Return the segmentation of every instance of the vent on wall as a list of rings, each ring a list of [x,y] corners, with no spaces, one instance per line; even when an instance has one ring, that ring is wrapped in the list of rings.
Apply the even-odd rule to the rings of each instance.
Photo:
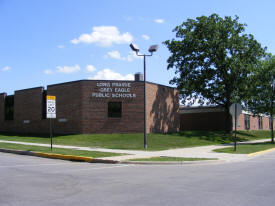
[[[139,72],[135,74],[135,81],[143,81],[143,74]]]

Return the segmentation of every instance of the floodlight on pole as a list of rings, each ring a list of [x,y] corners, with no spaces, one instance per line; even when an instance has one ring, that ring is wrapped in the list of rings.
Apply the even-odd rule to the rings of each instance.
[[[150,47],[148,51],[151,53],[156,52],[158,49],[158,45],[154,45],[150,46]]]
[[[133,51],[136,52],[137,55],[139,51],[139,47],[138,49],[137,45],[131,43],[130,46]]]
[[[144,62],[144,148],[147,149],[147,134],[146,114],[146,56],[152,56],[154,51],[155,52],[156,52],[158,48],[158,45],[154,45],[150,46],[148,51],[152,54],[139,54],[139,49],[137,45],[131,43],[130,46],[131,49],[135,52],[137,56],[143,56]]]

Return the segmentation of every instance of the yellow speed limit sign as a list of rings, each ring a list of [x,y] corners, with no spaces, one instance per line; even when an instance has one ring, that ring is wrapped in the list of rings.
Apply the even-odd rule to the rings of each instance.
[[[47,114],[47,118],[56,118],[56,96],[47,96],[49,95],[46,96],[47,102],[46,108]]]

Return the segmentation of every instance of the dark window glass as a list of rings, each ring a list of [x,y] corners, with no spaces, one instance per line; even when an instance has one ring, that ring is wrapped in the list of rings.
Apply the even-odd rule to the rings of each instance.
[[[260,115],[258,118],[258,128],[259,130],[263,129],[262,118]]]
[[[250,115],[246,114],[245,113],[244,118],[245,130],[249,130],[250,128]]]
[[[46,119],[46,102],[47,90],[44,90],[42,96],[42,119]]]
[[[122,114],[122,103],[120,102],[109,102],[108,105],[108,117],[116,118],[120,118]]]
[[[11,96],[6,96],[5,99],[5,120],[13,120],[14,118],[14,97],[13,95]]]

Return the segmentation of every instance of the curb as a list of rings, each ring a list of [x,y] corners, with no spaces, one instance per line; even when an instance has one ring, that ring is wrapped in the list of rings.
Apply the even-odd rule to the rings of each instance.
[[[73,161],[85,162],[92,163],[96,163],[117,164],[130,164],[151,165],[180,165],[201,164],[205,164],[214,163],[225,162],[221,160],[214,160],[194,161],[166,161],[168,162],[162,161],[122,161],[108,160],[100,159],[89,157],[78,156],[70,155],[64,155],[52,153],[46,153],[38,152],[24,151],[18,150],[4,149],[0,148],[0,152],[16,154],[20,155],[24,155],[40,157],[44,158],[57,159]]]
[[[257,152],[248,154],[247,156],[250,157],[259,156],[257,155],[262,155],[269,152],[275,151],[275,148],[270,148],[272,149],[269,149]]]
[[[198,164],[202,164],[217,163],[226,162],[222,160],[217,159],[219,160],[211,160],[195,161],[120,161],[117,163],[122,164],[133,164],[150,165],[183,165]]]
[[[33,152],[28,151],[14,150],[8,149],[4,149],[0,148],[0,152],[9,153],[22,155],[35,156]]]
[[[93,158],[91,157],[75,156],[71,155],[66,155],[51,153],[34,152],[33,152],[35,156],[40,157],[42,157],[56,159],[68,160],[75,161],[92,162],[93,160]]]
[[[65,155],[52,153],[48,153],[36,152],[26,151],[16,150],[6,149],[0,148],[0,152],[16,154],[23,155],[33,156],[46,158],[57,159],[66,160],[83,162],[96,163],[110,163],[114,164],[119,162],[118,161],[108,160],[99,159],[91,157],[78,156],[70,155]]]

